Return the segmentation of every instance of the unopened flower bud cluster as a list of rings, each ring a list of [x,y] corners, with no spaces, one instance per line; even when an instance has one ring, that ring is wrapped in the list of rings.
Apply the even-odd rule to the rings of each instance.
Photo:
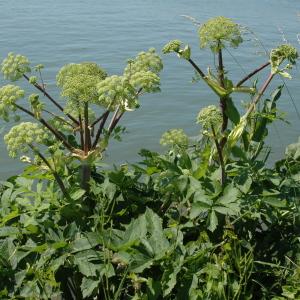
[[[9,84],[0,88],[0,115],[4,120],[8,120],[9,113],[10,111],[14,111],[17,109],[13,106],[16,102],[16,101],[24,97],[25,93],[20,87],[10,84]]]
[[[217,130],[220,125],[221,125],[222,121],[222,115],[219,109],[219,108],[214,105],[210,105],[202,109],[198,114],[197,119],[197,123],[200,123],[202,126],[204,130],[211,130],[212,125],[216,130]]]
[[[163,134],[160,140],[160,144],[164,146],[174,146],[176,145],[182,147],[187,147],[188,145],[189,140],[188,137],[183,130],[184,129],[170,129]]]
[[[33,144],[42,144],[44,140],[48,138],[48,134],[42,127],[35,123],[29,122],[23,122],[11,128],[11,130],[4,136],[4,140],[7,145],[8,152],[11,157],[16,157],[19,152],[24,153],[28,152],[30,148],[28,145]]]
[[[176,53],[179,51],[182,44],[183,43],[179,40],[172,40],[163,47],[162,52],[165,54],[173,52],[177,52]]]
[[[7,58],[4,59],[1,65],[1,71],[3,74],[5,79],[12,80],[10,81],[15,81],[19,79],[23,76],[24,73],[29,72],[30,72],[30,63],[27,57],[18,54],[16,55],[12,52],[8,54]]]
[[[120,76],[114,75],[108,77],[102,81],[98,83],[99,102],[105,107],[114,110],[119,106],[124,107],[125,104],[124,101],[131,103],[135,103],[136,97],[136,91],[125,76]]]
[[[135,59],[129,61],[124,71],[124,75],[130,77],[134,74],[138,72],[145,71],[150,71],[156,74],[157,74],[162,70],[163,66],[161,58],[157,55],[154,48],[150,48],[147,52],[140,52]]]
[[[160,90],[159,86],[160,84],[160,80],[159,76],[154,73],[150,71],[139,71],[135,73],[130,77],[130,82],[132,85],[136,90],[143,89],[144,92],[156,92]]]
[[[94,63],[85,62],[78,64],[69,64],[61,68],[56,78],[57,80],[57,85],[62,89],[60,94],[68,99],[68,105],[73,107],[74,110],[78,110],[80,105],[84,102],[96,103],[98,97],[97,88],[97,84],[107,76],[106,72],[98,65]]]

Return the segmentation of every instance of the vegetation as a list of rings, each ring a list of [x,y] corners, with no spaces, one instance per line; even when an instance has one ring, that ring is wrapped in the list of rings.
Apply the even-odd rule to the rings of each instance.
[[[47,91],[42,76],[42,65],[31,68],[28,58],[10,53],[1,65],[4,78],[14,81],[24,78],[41,93],[28,95],[28,108],[18,101],[25,97],[25,91],[11,83],[0,88],[0,114],[3,119],[19,121],[21,111],[33,118],[35,123],[23,122],[13,127],[4,137],[11,157],[27,154],[20,159],[29,164],[22,174],[10,178],[1,184],[0,197],[0,299],[7,299],[200,299],[274,299],[300,299],[300,243],[299,239],[300,213],[300,142],[288,146],[285,157],[270,168],[266,163],[270,150],[265,144],[269,124],[283,117],[277,109],[283,86],[279,86],[268,98],[264,95],[274,76],[290,77],[289,71],[296,62],[298,55],[295,48],[286,44],[273,48],[268,61],[235,84],[229,79],[223,59],[223,49],[227,47],[237,48],[243,41],[240,26],[228,18],[216,17],[199,27],[200,48],[208,47],[219,61],[215,70],[208,68],[207,75],[193,59],[190,46],[176,40],[169,42],[163,49],[164,53],[174,52],[195,69],[195,81],[202,80],[216,94],[220,108],[214,105],[201,109],[195,121],[202,126],[199,140],[191,140],[182,129],[171,129],[162,135],[160,143],[169,149],[163,154],[141,149],[141,163],[107,169],[101,168],[101,159],[111,137],[119,139],[124,128],[117,126],[124,113],[139,107],[139,97],[144,93],[159,91],[159,74],[163,63],[153,49],[141,53],[134,59],[129,61],[122,76],[109,76],[98,64],[87,62],[64,66],[57,75],[57,84],[66,103],[63,108]],[[249,94],[249,102],[242,112],[238,110],[231,95],[240,92]],[[266,67],[270,68],[269,75],[259,88],[256,80],[250,87],[243,84]],[[57,110],[47,110],[41,96],[56,106]],[[37,76],[27,76],[32,69],[36,71]],[[98,115],[99,105],[104,111]]]

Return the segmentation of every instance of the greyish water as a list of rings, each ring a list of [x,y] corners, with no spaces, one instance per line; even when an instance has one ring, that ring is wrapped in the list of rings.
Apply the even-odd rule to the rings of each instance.
[[[1,0],[0,5],[0,57],[1,61],[10,51],[27,55],[34,64],[41,63],[45,65],[44,75],[48,90],[56,97],[60,97],[55,85],[55,75],[63,65],[70,62],[95,61],[105,68],[110,74],[121,74],[127,59],[134,56],[140,51],[153,47],[160,51],[163,45],[171,39],[178,38],[192,46],[193,56],[200,66],[214,65],[213,58],[209,52],[198,49],[197,28],[188,20],[180,15],[189,15],[202,22],[214,16],[223,15],[229,17],[253,30],[268,50],[282,42],[282,31],[289,42],[299,46],[296,35],[300,32],[300,0],[164,0],[49,0],[45,1],[35,0]],[[126,126],[129,133],[124,136],[122,143],[112,142],[105,160],[118,163],[127,161],[132,162],[138,160],[138,149],[145,148],[160,150],[159,139],[162,133],[169,128],[183,128],[192,136],[199,135],[199,127],[194,123],[197,112],[206,105],[217,102],[214,96],[201,82],[196,84],[191,83],[193,72],[190,66],[176,57],[171,55],[163,57],[164,67],[161,83],[162,93],[141,97],[141,108],[135,112],[127,114],[122,123]],[[295,141],[300,133],[300,120],[296,112],[295,105],[300,111],[300,68],[294,72],[294,80],[285,82],[294,99],[295,107],[286,91],[280,102],[280,109],[286,112],[290,125],[278,124],[271,129],[269,144],[273,146],[272,160],[282,156],[286,144]],[[247,35],[245,44],[238,50],[232,50],[224,54],[227,69],[231,77],[236,80],[257,66],[266,61],[266,56],[258,54],[264,51],[253,35]],[[12,174],[21,170],[23,166],[19,161],[9,159],[1,135],[0,150],[0,178],[5,178]],[[283,84],[279,78],[273,85]],[[235,101],[247,100],[245,95]],[[9,128],[9,124],[5,124],[4,132]]]

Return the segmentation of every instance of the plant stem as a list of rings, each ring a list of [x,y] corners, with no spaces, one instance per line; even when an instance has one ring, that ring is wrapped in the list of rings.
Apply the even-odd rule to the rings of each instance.
[[[101,120],[98,131],[97,130],[96,136],[94,142],[92,146],[92,148],[95,148],[97,145],[100,138],[100,136],[102,132],[107,119],[110,113],[110,111],[108,110],[103,114],[103,118]]]
[[[80,137],[81,147],[82,151],[84,148],[84,140],[83,131],[82,118],[80,113],[79,116],[79,124],[80,130],[79,128],[80,133]]]
[[[218,74],[220,86],[223,88],[225,88],[224,69],[223,61],[222,52],[221,48],[219,48],[218,53],[218,63],[219,61],[218,69]],[[222,126],[222,132],[223,132],[227,129],[228,123],[228,118],[227,114],[226,116],[227,96],[223,97],[220,97],[220,105],[223,119]]]
[[[70,199],[70,197],[68,193],[62,180],[58,174],[51,166],[47,159],[44,157],[42,153],[38,151],[38,149],[31,144],[29,144],[29,146],[33,151],[33,152],[37,154],[47,166],[52,173],[60,188],[64,196],[68,199]]]
[[[88,108],[88,104],[86,101],[84,104],[84,149],[85,155],[87,155],[91,148],[91,139],[89,127],[89,123]]]
[[[85,190],[87,193],[89,190],[89,181],[91,177],[91,166],[85,161],[83,161],[81,167],[81,188]]]
[[[63,112],[64,112],[64,108],[55,100],[48,94],[44,88],[37,83],[34,83],[33,86],[34,86],[46,96],[57,108]],[[65,113],[75,124],[79,125],[79,122],[74,117],[67,113]],[[23,77],[29,82],[30,79],[29,78],[26,74],[23,74]]]
[[[221,168],[221,185],[224,186],[226,180],[226,176],[224,160],[222,152],[222,150],[221,146],[218,141],[213,125],[211,125],[211,129],[212,129],[213,136],[215,143],[218,155]]]
[[[64,144],[67,149],[71,152],[73,152],[73,148],[65,138],[54,128],[45,120],[42,118],[36,118],[34,114],[30,111],[15,103],[14,102],[14,106],[24,112],[31,116],[35,119],[37,120],[52,132],[56,138]]]
[[[257,104],[267,88],[273,78],[275,74],[270,73],[268,77],[262,87],[259,92],[253,100],[248,109],[245,115],[244,114],[244,118],[247,118],[254,109]]]
[[[207,78],[206,77],[202,70],[198,67],[196,63],[195,63],[191,58],[187,60],[190,62],[190,63],[199,74],[202,78],[203,79]]]
[[[61,117],[53,113],[52,112],[45,109],[42,109],[42,111],[47,113],[53,116],[66,124],[72,128],[75,129],[74,125],[70,123]]]
[[[119,114],[117,115],[116,116],[108,130],[108,131],[109,136],[118,123],[123,115],[124,115],[124,111]]]
[[[262,70],[269,65],[270,65],[270,62],[268,62],[262,65],[261,66],[250,73],[237,83],[236,87],[238,87],[242,85],[242,84],[253,76],[257,73]]]
[[[114,113],[114,114],[112,118],[108,127],[108,132],[111,133],[112,131],[112,127],[115,122],[119,112],[120,108],[120,106],[118,106]]]
[[[106,110],[102,115],[95,120],[91,125],[91,127],[93,127],[100,121],[104,118],[107,112]]]

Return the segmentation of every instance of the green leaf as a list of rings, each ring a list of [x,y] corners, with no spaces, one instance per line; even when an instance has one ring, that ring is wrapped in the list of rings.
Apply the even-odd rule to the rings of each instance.
[[[237,188],[232,185],[228,185],[224,190],[223,194],[216,202],[217,204],[221,204],[226,206],[226,204],[231,203],[237,201],[238,198],[240,194],[240,192]]]
[[[203,202],[195,202],[197,203],[193,203],[192,206],[190,213],[190,218],[193,219],[194,219],[200,215],[201,213],[209,211],[211,207],[212,206],[208,204]]]
[[[76,191],[71,194],[71,198],[74,200],[78,200],[78,199],[82,198],[86,191],[82,189],[80,189]]]
[[[208,229],[212,232],[214,232],[217,227],[218,223],[218,219],[214,210],[212,210],[209,216],[209,224]]]
[[[75,258],[74,260],[74,264],[78,266],[79,272],[85,276],[90,277],[96,276],[98,271],[100,272],[101,268],[102,270],[102,265],[98,264],[93,264],[95,263],[90,262],[83,258],[84,259],[79,259]]]
[[[17,227],[13,227],[5,226],[0,228],[0,237],[3,237],[16,236],[20,233],[19,229]]]
[[[74,242],[70,245],[73,253],[81,251],[90,249],[94,247],[99,244],[99,242],[95,240],[90,241],[88,238],[84,237],[81,237],[77,239],[73,241]]]
[[[267,197],[262,199],[263,202],[268,204],[274,207],[282,208],[287,207],[287,203],[286,200],[280,200],[277,198],[271,197]]]
[[[9,221],[19,216],[20,216],[19,212],[20,211],[17,210],[13,211],[6,216],[1,220],[1,224],[3,225],[7,223]]]
[[[234,124],[238,124],[240,120],[240,116],[239,112],[234,104],[232,100],[232,98],[228,97],[226,100],[226,110],[225,112],[228,117]]]
[[[165,297],[169,295],[175,286],[177,282],[177,276],[181,269],[184,261],[184,257],[182,256],[180,256],[178,260],[177,260],[166,269],[163,274],[161,279],[163,295]]]
[[[96,279],[92,279],[84,277],[83,276],[82,282],[80,287],[81,289],[83,298],[85,299],[90,296],[91,296],[98,286],[101,280],[101,278]]]
[[[147,294],[148,300],[156,300],[161,298],[159,298],[161,295],[161,285],[160,281],[153,280],[153,278],[148,278],[147,281]]]

